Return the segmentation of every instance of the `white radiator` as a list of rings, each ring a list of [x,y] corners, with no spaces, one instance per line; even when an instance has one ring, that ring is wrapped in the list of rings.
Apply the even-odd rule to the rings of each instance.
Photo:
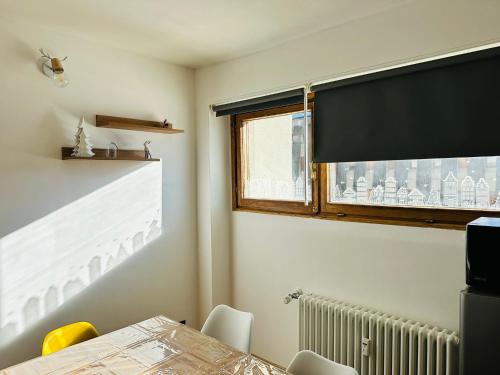
[[[316,295],[306,294],[299,297],[300,320],[299,337],[301,350],[309,349],[336,362],[354,367],[360,375],[458,375],[458,345],[459,339],[457,333],[372,310],[366,307],[358,306]]]

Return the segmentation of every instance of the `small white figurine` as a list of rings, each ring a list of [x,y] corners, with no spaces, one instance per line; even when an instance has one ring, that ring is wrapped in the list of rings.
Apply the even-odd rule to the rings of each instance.
[[[148,140],[144,142],[144,145],[145,159],[150,159],[152,158],[151,153],[149,147],[149,145],[152,143],[150,142],[152,141]]]
[[[83,116],[82,116],[79,123],[75,137],[76,145],[73,150],[71,156],[80,157],[87,157],[89,158],[95,155],[92,151],[92,145],[90,141],[90,137],[86,135],[84,128],[85,120]]]

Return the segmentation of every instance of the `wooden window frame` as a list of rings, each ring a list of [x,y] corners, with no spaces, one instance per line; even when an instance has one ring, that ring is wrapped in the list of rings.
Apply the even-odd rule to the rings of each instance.
[[[482,216],[498,216],[500,213],[492,211],[471,210],[456,208],[396,207],[398,206],[383,206],[356,204],[332,203],[328,201],[329,184],[328,171],[328,164],[321,164],[319,169],[320,173],[320,181],[319,185],[320,195],[320,204],[319,215],[324,218],[337,220],[398,225],[425,227],[432,227],[448,229],[465,229],[465,224]]]
[[[241,169],[242,151],[242,141],[241,130],[245,121],[256,118],[262,118],[303,111],[304,106],[300,104],[270,109],[232,116],[231,126],[232,172],[233,209],[270,212],[282,214],[288,214],[308,216],[317,214],[319,193],[318,188],[317,179],[313,177],[312,186],[312,201],[306,206],[304,201],[290,201],[278,200],[256,199],[244,198],[243,193],[244,189],[243,184],[243,174]],[[311,135],[313,132],[313,104],[312,102],[307,106],[311,113]],[[312,135],[311,138],[310,136],[312,150]]]
[[[302,103],[278,108],[231,116],[231,158],[232,180],[232,205],[234,211],[248,211],[289,215],[295,215],[332,220],[383,224],[464,230],[467,223],[481,216],[500,216],[500,212],[452,208],[399,207],[367,205],[359,204],[332,203],[328,201],[329,184],[328,173],[328,164],[313,164],[312,199],[312,204],[305,206],[303,201],[292,202],[288,201],[252,199],[243,197],[241,162],[241,128],[244,121],[250,119],[271,116],[299,111],[303,109]],[[311,156],[313,152],[314,120],[314,97],[311,95],[309,106],[311,113]]]

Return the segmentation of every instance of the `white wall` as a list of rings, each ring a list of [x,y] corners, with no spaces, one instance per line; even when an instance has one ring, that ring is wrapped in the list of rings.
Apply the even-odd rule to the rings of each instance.
[[[257,54],[198,70],[196,74],[197,96],[198,156],[199,226],[211,227],[230,216],[230,224],[217,229],[232,239],[232,296],[235,307],[254,312],[256,320],[252,351],[278,363],[287,364],[298,347],[297,304],[283,305],[280,299],[296,286],[312,292],[320,293],[452,329],[458,329],[459,290],[464,286],[464,232],[458,231],[340,222],[230,211],[230,189],[211,185],[211,175],[229,173],[229,133],[221,128],[221,122],[209,121],[208,105],[237,99],[305,83],[440,54],[500,40],[500,3],[493,1],[426,1],[411,2],[390,11],[342,25]],[[212,195],[226,200],[225,210],[217,210],[218,214],[211,217],[208,213],[216,211],[209,202]],[[201,318],[209,308],[204,293],[213,293],[213,285],[201,291]],[[200,236],[200,245],[209,254],[211,245]],[[205,270],[215,265],[200,262],[200,268]],[[219,138],[218,147],[214,148],[212,138]]]
[[[226,117],[215,118],[213,113],[208,114],[208,106],[197,111],[201,118],[200,124],[206,124],[197,128],[197,165],[198,181],[203,181],[203,184],[198,183],[198,231],[199,319],[202,323],[213,307],[219,304],[232,304],[232,255],[231,246],[232,232],[230,196],[231,184],[230,174],[221,165],[227,165],[227,152],[217,152],[208,157],[203,151],[207,149],[225,151],[229,146],[229,124]],[[204,113],[207,121],[203,121]]]
[[[62,34],[18,20],[10,20],[0,15],[0,40],[3,67],[0,71],[0,243],[1,259],[6,257],[6,242],[15,234],[24,233],[23,240],[40,241],[40,246],[30,246],[42,263],[52,264],[51,271],[44,274],[56,278],[68,270],[58,256],[62,241],[70,241],[64,231],[55,232],[51,224],[63,212],[73,212],[63,220],[71,231],[78,233],[81,208],[71,211],[76,203],[92,201],[98,211],[90,224],[100,230],[89,234],[89,238],[124,227],[120,221],[126,219],[125,213],[113,212],[116,221],[106,220],[115,200],[103,199],[101,193],[121,177],[130,182],[146,168],[146,163],[123,161],[60,161],[60,146],[72,144],[79,117],[84,114],[90,123],[89,132],[96,147],[103,147],[110,141],[116,141],[120,147],[141,149],[144,141],[150,138],[153,155],[163,159],[152,167],[161,172],[161,185],[146,177],[132,183],[144,190],[144,197],[136,196],[128,206],[140,205],[150,189],[163,185],[159,213],[163,223],[161,236],[142,248],[138,246],[133,254],[95,281],[79,280],[81,292],[68,299],[59,295],[61,305],[55,312],[47,313],[38,297],[27,312],[32,323],[24,329],[23,316],[18,316],[0,299],[0,310],[6,314],[0,328],[14,321],[18,329],[0,331],[0,368],[38,355],[44,334],[59,325],[81,319],[90,320],[103,333],[161,313],[197,326],[197,247],[194,103],[194,74],[192,70],[80,40],[69,34]],[[94,128],[95,114],[102,114],[160,120],[166,117],[177,127],[185,130],[185,134],[169,135]],[[41,74],[37,65],[40,47],[46,48],[61,56],[68,55],[69,59],[64,63],[71,84],[63,89],[56,88],[51,81]],[[25,272],[27,282],[38,276],[25,269],[8,268],[0,263],[0,298],[10,292],[8,281]],[[9,264],[22,265],[23,250],[9,241]],[[45,291],[24,286],[24,294],[18,298],[27,298]],[[75,274],[87,270],[85,264],[73,265]],[[30,230],[41,225],[42,229],[34,236]],[[116,256],[118,244],[108,251]],[[133,241],[133,231],[124,241]],[[75,251],[72,261],[82,254]],[[88,247],[86,257],[94,255]],[[122,199],[125,192],[113,198]],[[37,261],[29,263],[36,269]],[[57,290],[65,285],[55,285]]]

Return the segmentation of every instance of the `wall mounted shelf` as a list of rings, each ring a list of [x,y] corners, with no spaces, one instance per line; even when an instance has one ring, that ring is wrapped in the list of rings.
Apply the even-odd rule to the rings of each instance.
[[[117,157],[115,158],[106,158],[106,149],[95,149],[91,150],[96,154],[91,158],[79,157],[70,156],[73,151],[73,147],[61,147],[62,156],[62,160],[78,160],[76,159],[85,160],[107,160],[111,161],[116,160],[123,160],[144,161],[148,162],[153,161],[161,161],[157,158],[147,159],[144,156],[144,150],[118,150]]]
[[[184,130],[169,128],[163,128],[163,123],[161,122],[142,120],[118,117],[107,116],[101,115],[96,115],[96,126],[98,127],[120,129],[138,131],[153,132],[170,134],[183,133]]]

